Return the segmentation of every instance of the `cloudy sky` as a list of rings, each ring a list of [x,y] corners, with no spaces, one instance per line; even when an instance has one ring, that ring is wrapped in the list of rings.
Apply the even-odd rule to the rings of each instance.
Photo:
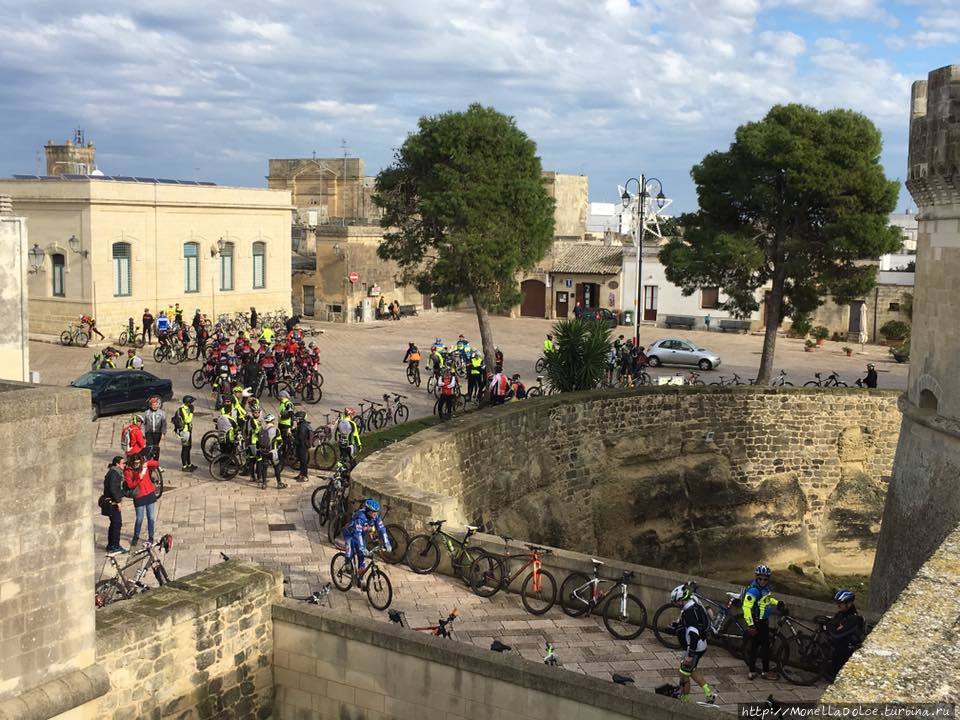
[[[421,115],[463,108],[476,100],[512,115],[537,143],[546,169],[589,176],[592,201],[613,200],[617,183],[642,171],[659,177],[680,210],[696,206],[688,169],[710,150],[727,147],[737,124],[762,117],[773,103],[804,102],[821,108],[848,107],[867,114],[885,133],[884,165],[892,178],[905,175],[909,84],[934,68],[960,61],[960,4],[955,0],[357,0],[132,1],[0,0],[0,88],[4,100],[0,120],[0,175],[36,172],[42,146],[49,137],[62,143],[79,124],[96,144],[98,164],[107,173],[211,180],[223,184],[264,185],[268,157],[342,156],[344,139],[349,153],[365,159],[368,175],[383,167]]]

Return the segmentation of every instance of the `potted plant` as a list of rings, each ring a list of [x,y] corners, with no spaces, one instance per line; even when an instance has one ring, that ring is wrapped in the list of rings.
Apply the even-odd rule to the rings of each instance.
[[[816,340],[817,346],[822,346],[825,340],[829,337],[830,333],[828,329],[824,326],[817,326],[812,329],[811,333]]]
[[[814,341],[809,339],[805,341],[804,346],[805,352],[813,352],[817,346],[817,343]]]
[[[909,361],[910,349],[910,339],[908,336],[904,341],[889,348],[888,352],[893,356],[894,360],[898,363],[903,363]]]
[[[848,347],[849,346],[844,346],[842,349],[844,353],[845,353],[847,357],[851,357],[852,355],[852,348]]]
[[[910,330],[910,324],[899,320],[891,320],[882,325],[879,332],[891,347],[895,347],[902,343],[908,337]]]
[[[809,333],[811,326],[811,322],[804,316],[800,315],[798,316],[793,316],[789,334],[793,337],[802,339]]]

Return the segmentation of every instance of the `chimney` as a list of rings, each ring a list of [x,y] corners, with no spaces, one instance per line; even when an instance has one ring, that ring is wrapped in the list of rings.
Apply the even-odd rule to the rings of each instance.
[[[5,195],[0,195],[0,216],[13,216],[13,210],[12,197]]]

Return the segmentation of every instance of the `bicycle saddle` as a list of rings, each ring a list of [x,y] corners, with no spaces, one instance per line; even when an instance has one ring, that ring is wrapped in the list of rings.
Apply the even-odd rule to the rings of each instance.
[[[603,561],[595,559],[596,558],[591,558],[591,562],[595,565],[597,565],[601,566],[605,564]]]
[[[526,546],[529,550],[539,552],[542,554],[548,554],[552,552],[551,549],[529,544],[526,544]]]
[[[612,673],[612,681],[619,685],[625,685],[634,683],[633,678],[626,676],[620,675],[616,673]]]
[[[489,649],[495,652],[500,653],[506,652],[512,650],[512,647],[503,643],[498,640],[494,640]]]
[[[432,521],[427,524],[431,526],[439,529],[445,522],[445,520],[440,520],[438,521]]]
[[[466,529],[472,533],[475,533],[479,531],[479,527],[477,526],[465,525]]]

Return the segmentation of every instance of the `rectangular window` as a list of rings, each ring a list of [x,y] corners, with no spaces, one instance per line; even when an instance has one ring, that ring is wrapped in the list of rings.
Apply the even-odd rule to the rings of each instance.
[[[53,268],[52,287],[52,294],[57,297],[65,297],[65,259],[63,254],[54,254],[52,257]]]
[[[184,244],[184,293],[194,293],[199,291],[199,243],[189,242]]]
[[[229,291],[233,290],[233,243],[225,243],[223,248],[220,253],[220,291]]]
[[[113,268],[114,296],[127,296],[131,295],[131,256],[129,243],[113,243]]]
[[[701,309],[717,309],[719,305],[719,288],[701,288]]]
[[[252,255],[253,263],[253,289],[260,289],[265,287],[265,243],[256,241],[253,245],[253,251]]]

